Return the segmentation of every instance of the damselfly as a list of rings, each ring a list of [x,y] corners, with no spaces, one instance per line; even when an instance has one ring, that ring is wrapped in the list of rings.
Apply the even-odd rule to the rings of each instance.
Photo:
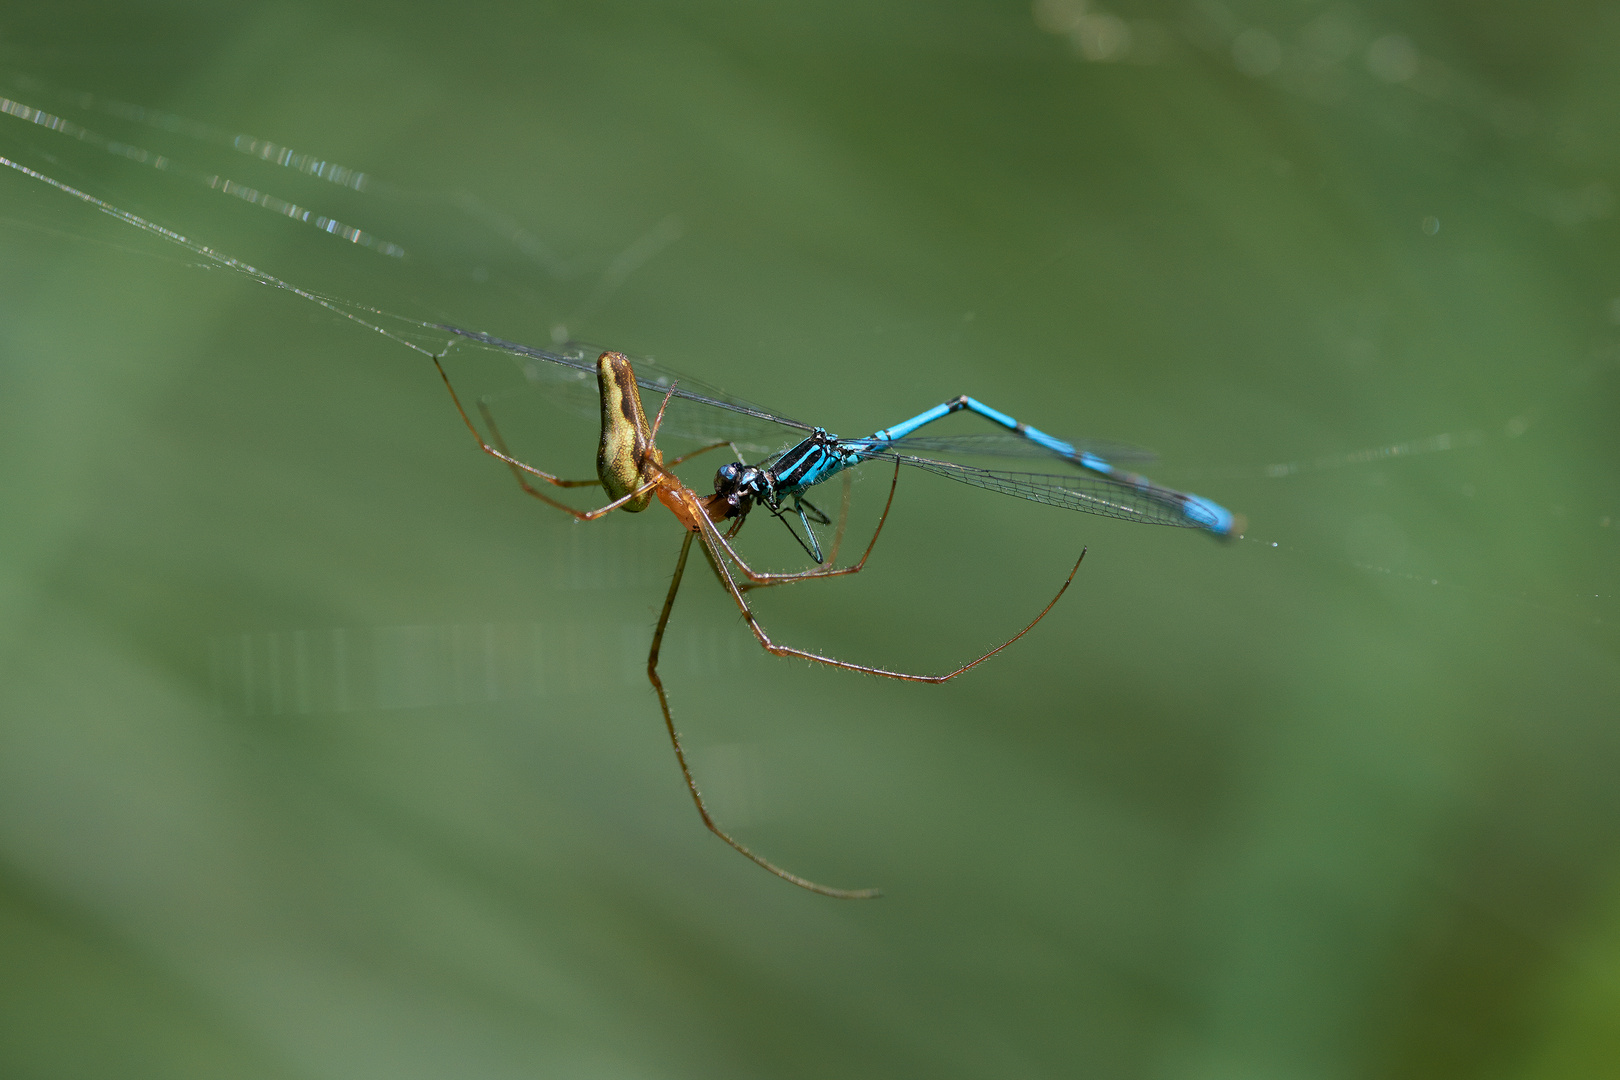
[[[819,428],[783,417],[650,362],[575,344],[552,352],[445,325],[439,329],[522,358],[530,381],[583,387],[593,374],[602,425],[595,479],[564,480],[510,454],[486,400],[478,403],[490,432],[487,439],[465,410],[439,358],[434,360],[460,415],[483,451],[508,464],[525,492],[583,521],[596,521],[616,509],[639,513],[657,498],[687,529],[673,576],[652,640],[647,667],[683,777],[704,824],[729,845],[765,869],[803,888],[841,899],[876,896],[876,890],[842,890],[819,885],[773,864],[729,835],[711,816],[691,771],[657,670],[660,648],[695,536],[717,577],[767,652],[904,681],[941,683],[971,669],[1028,633],[1055,605],[1077,573],[1084,551],[1053,598],[1022,630],[988,652],[942,675],[920,675],[849,662],[777,643],[763,629],[745,594],[749,589],[858,573],[864,566],[889,516],[901,464],[1041,503],[1124,519],[1200,529],[1224,538],[1242,532],[1242,519],[1207,499],[1162,487],[1112,465],[1093,444],[1076,445],[1048,435],[963,395],[864,438],[840,439]],[[830,552],[824,556],[815,526],[834,522],[805,496],[809,489],[854,466],[877,459],[896,466],[882,515],[859,561],[846,567],[834,566],[848,510],[848,486]],[[784,522],[816,564],[793,574],[760,572],[749,566],[731,543],[755,506]],[[1079,467],[1076,474],[1042,474],[982,468],[915,454],[916,450],[980,455],[1039,456]],[[674,466],[720,448],[731,448],[736,458],[717,469],[713,494],[702,495],[675,477]],[[974,413],[1005,429],[1007,435],[922,437],[918,429],[959,410]],[[578,510],[536,488],[530,477],[557,487],[603,487],[611,501],[593,510]],[[660,429],[714,440],[667,463],[655,442]],[[742,459],[741,444],[780,446],[794,432],[799,441],[751,466]],[[639,394],[643,388],[663,395],[658,414],[649,426]]]

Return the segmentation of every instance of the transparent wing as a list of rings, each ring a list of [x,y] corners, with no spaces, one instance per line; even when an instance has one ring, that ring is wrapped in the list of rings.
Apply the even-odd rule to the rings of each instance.
[[[784,442],[813,427],[773,413],[701,380],[672,370],[654,360],[630,356],[640,386],[649,393],[643,407],[655,414],[665,394],[673,390],[659,434],[660,441],[667,436],[704,442],[733,441],[740,448],[762,453],[780,449]],[[552,349],[543,349],[440,323],[437,328],[461,337],[465,347],[489,349],[507,354],[517,362],[529,385],[569,411],[592,416],[600,410],[595,361],[607,349],[580,342],[570,342]]]
[[[1013,433],[975,433],[958,435],[912,435],[891,444],[893,449],[902,453],[953,453],[974,456],[1010,457],[1037,460],[1064,460],[1061,456]],[[1152,462],[1156,456],[1150,451],[1126,444],[1106,440],[1068,439],[1078,452],[1094,454],[1111,462]]]
[[[1125,520],[1192,528],[1205,528],[1203,523],[1189,516],[1187,509],[1191,496],[1158,486],[1138,477],[1117,481],[1095,475],[1052,475],[984,469],[904,454],[874,454],[876,460],[893,460],[964,483],[1035,502]]]

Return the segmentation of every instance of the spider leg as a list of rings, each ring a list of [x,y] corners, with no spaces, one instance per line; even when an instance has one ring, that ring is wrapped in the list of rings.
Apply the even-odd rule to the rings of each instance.
[[[793,884],[819,894],[840,899],[864,899],[881,895],[876,889],[844,890],[818,884],[775,865],[736,840],[720,827],[709,812],[692,773],[669,707],[668,699],[657,669],[661,645],[683,575],[694,533],[687,530],[669,589],[656,627],[648,657],[648,676],[658,696],[669,736],[686,785],[703,822],[708,829],[734,849],[761,867]]]
[[[855,671],[903,681],[936,684],[945,682],[972,669],[1017,641],[1031,630],[1053,608],[1072,582],[1085,556],[1084,549],[1055,595],[1025,627],[996,647],[942,675],[926,675],[903,672],[841,660],[794,647],[778,644],[768,635],[752,610],[743,592],[719,555],[715,543],[723,540],[717,530],[705,520],[706,530],[705,550],[716,576],[737,605],[748,625],[763,648],[772,655],[797,657],[845,670]]]
[[[525,477],[532,476],[559,487],[600,486],[600,480],[564,480],[536,468],[514,457],[504,449],[504,443],[486,406],[479,404],[491,426],[496,446],[486,442],[466,412],[438,356],[433,356],[433,361],[450,395],[460,417],[483,451],[508,465],[525,491],[545,503],[563,511],[581,521],[595,521],[622,505],[643,495],[657,486],[657,481],[651,482],[610,503],[591,511],[581,511],[548,496],[531,485]]]

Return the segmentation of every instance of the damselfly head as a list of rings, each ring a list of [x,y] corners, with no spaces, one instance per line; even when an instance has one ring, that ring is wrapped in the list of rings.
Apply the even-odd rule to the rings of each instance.
[[[745,465],[739,462],[733,462],[722,466],[717,470],[714,481],[716,494],[741,494],[750,498],[760,498],[768,487],[765,471],[756,466]]]
[[[738,490],[741,476],[745,467],[741,463],[733,462],[721,466],[717,471],[714,482],[716,494],[731,494]]]
[[[720,466],[715,476],[715,493],[710,502],[723,501],[725,508],[724,517],[728,518],[745,516],[756,501],[765,499],[769,492],[768,478],[764,470],[737,461]]]

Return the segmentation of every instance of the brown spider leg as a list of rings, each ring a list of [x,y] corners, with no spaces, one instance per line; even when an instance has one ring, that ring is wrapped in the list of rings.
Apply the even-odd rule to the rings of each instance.
[[[685,782],[702,820],[707,828],[734,849],[761,867],[793,884],[819,894],[840,899],[864,899],[881,895],[876,889],[844,890],[821,885],[776,866],[733,838],[718,826],[708,810],[686,760],[686,756],[671,714],[665,690],[657,672],[661,644],[683,575],[694,533],[687,530],[669,589],[654,634],[648,658],[648,676],[658,696],[669,736]]]
[[[485,442],[475,425],[471,421],[436,355],[433,360],[450,394],[459,415],[483,451],[510,466],[524,490],[541,501],[565,512],[582,521],[595,521],[622,505],[639,497],[659,485],[660,481],[655,480],[606,505],[591,511],[581,511],[549,497],[529,484],[523,477],[524,472],[560,487],[599,486],[600,480],[578,481],[563,480],[542,471]],[[496,440],[500,442],[499,433],[486,409],[485,415],[491,422]]]
[[[511,456],[494,416],[486,402],[479,400],[478,407],[491,432],[491,440],[503,459],[509,466],[521,488],[527,493],[549,504],[562,509],[571,509],[564,504],[552,499],[531,485],[526,478],[525,472],[538,472],[518,464]],[[555,486],[568,488],[579,487],[601,487],[600,479],[580,480],[562,480],[538,473]]]
[[[473,435],[483,451],[506,463],[515,470],[530,474],[556,486],[567,487],[600,486],[599,479],[577,480],[565,480],[531,466],[512,456],[507,452],[492,416],[483,402],[479,403],[484,416],[491,424],[497,446],[492,446],[486,442],[470,419],[440,362],[436,355],[433,360],[440,375],[464,424]]]
[[[665,469],[672,468],[690,459],[713,450],[732,445],[729,441],[721,441],[698,448],[665,463]]]
[[[664,395],[647,441],[649,445],[654,444],[667,407],[674,394],[677,383],[672,383]]]
[[[879,522],[858,564],[842,568],[832,567],[844,538],[850,502],[851,476],[845,473],[840,513],[833,543],[827,558],[823,563],[807,571],[782,574],[754,572],[727,541],[735,537],[747,519],[741,516],[722,534],[716,531],[715,538],[749,581],[741,587],[744,591],[794,581],[856,573],[863,568],[885,523],[891,506],[899,471],[898,461],[895,476]],[[740,455],[733,443],[728,441],[708,445],[664,464],[661,468],[667,478],[692,494],[695,501],[702,499],[670,472],[673,467],[699,454],[724,446],[731,446],[734,453]]]
[[[773,655],[798,657],[841,669],[871,674],[903,681],[936,684],[945,682],[971,669],[1000,652],[1027,634],[1053,608],[1072,582],[1085,555],[1085,549],[1054,597],[1022,630],[991,650],[943,675],[922,675],[895,671],[836,659],[774,642],[759,623],[742,592],[720,558],[710,538],[719,539],[719,533],[706,520],[705,547],[711,566],[739,608],[752,631],[764,649]]]
[[[878,523],[867,546],[858,562],[847,567],[837,568],[826,565],[795,573],[778,574],[753,571],[730,544],[725,542],[729,535],[719,537],[721,546],[729,558],[748,581],[739,587],[743,591],[798,581],[858,573],[865,565],[884,527],[892,505],[899,474],[899,463],[897,460],[890,491]],[[844,509],[840,516],[840,527],[836,542],[842,541],[843,522],[847,514],[847,488]],[[828,565],[834,559],[829,556]]]

